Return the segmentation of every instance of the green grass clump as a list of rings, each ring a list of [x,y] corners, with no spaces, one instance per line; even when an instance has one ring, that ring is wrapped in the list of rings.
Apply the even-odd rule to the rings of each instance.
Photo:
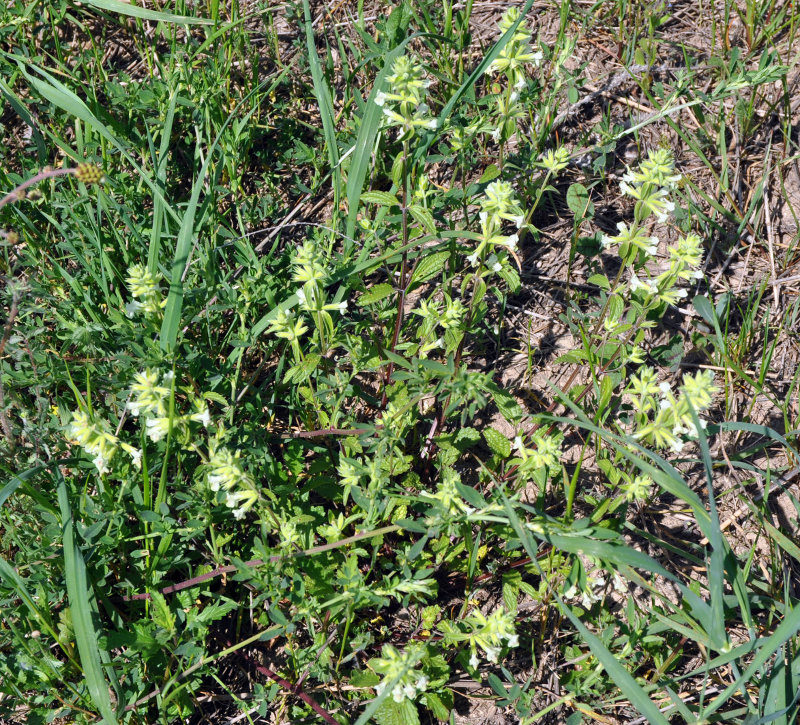
[[[109,0],[10,5],[0,11],[2,122],[2,331],[0,335],[0,506],[0,720],[11,722],[292,722],[365,723],[476,722],[487,706],[514,722],[794,722],[798,711],[797,502],[791,491],[797,465],[796,307],[787,289],[797,258],[796,220],[789,192],[777,218],[776,196],[798,154],[791,104],[796,16],[789,3],[751,2],[678,11],[667,3],[552,3],[535,30],[530,1],[487,20],[472,7],[415,0],[374,21],[360,5],[339,9],[215,2],[147,7]],[[684,38],[686,14],[702,32]]]

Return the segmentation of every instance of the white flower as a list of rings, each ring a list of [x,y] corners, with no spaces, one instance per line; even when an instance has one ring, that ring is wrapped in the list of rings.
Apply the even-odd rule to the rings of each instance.
[[[210,413],[208,408],[205,403],[198,403],[198,407],[202,404],[202,409],[198,412],[191,415],[190,418],[192,421],[201,423],[205,428],[208,428],[210,421]]]
[[[477,654],[477,652],[473,651],[472,655],[469,661],[469,664],[471,668],[476,669],[478,669],[477,668],[479,664],[479,660]]]
[[[525,219],[525,215],[520,215],[513,217],[512,220],[515,224],[518,230],[519,229],[520,229],[524,223]]]
[[[502,265],[498,262],[496,262],[492,267],[492,271],[496,272],[500,272],[502,269]]]
[[[654,294],[658,291],[655,287],[640,280],[636,274],[632,274],[629,285],[632,292],[636,292],[637,290],[641,289],[645,290],[648,294]]]
[[[392,692],[392,696],[395,702],[400,703],[404,700],[405,694],[402,686],[398,684],[394,687]]]
[[[126,304],[125,307],[125,313],[128,318],[132,318],[142,309],[143,305],[137,301],[133,301]]]
[[[346,311],[348,307],[348,302],[346,301],[342,301],[344,302],[339,303],[339,310],[342,314]]]
[[[157,418],[151,418],[146,421],[146,431],[147,435],[153,442],[157,442],[166,436],[169,430],[169,417],[159,417]]]
[[[429,678],[423,675],[419,677],[417,681],[415,686],[417,690],[421,692],[426,690],[429,682]]]
[[[491,132],[491,136],[492,138],[495,142],[499,141],[500,136],[501,132],[500,128],[498,127]]]
[[[486,647],[486,657],[488,661],[493,663],[497,663],[500,652],[501,651],[499,647]]]
[[[93,460],[93,462],[97,468],[99,473],[102,474],[108,473],[111,471],[108,467],[108,461],[102,453],[98,453],[96,457]]]
[[[142,451],[130,445],[125,443],[121,443],[120,447],[130,455],[133,463],[136,468],[139,469],[141,468]]]
[[[381,91],[376,94],[375,98],[375,102],[379,107],[383,107],[386,101],[387,97],[384,92]]]
[[[305,293],[302,287],[297,289],[296,295],[302,307],[307,307],[307,302]]]
[[[478,256],[477,252],[474,253],[466,257],[467,261],[469,262],[471,266],[477,266],[478,262]]]

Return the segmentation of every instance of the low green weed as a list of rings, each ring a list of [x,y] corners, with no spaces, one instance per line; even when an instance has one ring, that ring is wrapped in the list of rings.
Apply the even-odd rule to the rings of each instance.
[[[139,723],[235,719],[387,724],[454,720],[463,707],[456,682],[468,677],[523,723],[558,717],[573,724],[617,712],[651,722],[790,721],[797,684],[793,655],[799,621],[788,579],[727,536],[717,501],[722,464],[748,478],[772,484],[777,465],[755,455],[796,456],[789,405],[780,410],[786,431],[728,419],[731,373],[761,393],[775,348],[758,317],[760,295],[736,322],[728,299],[709,286],[708,218],[695,213],[704,197],[666,138],[612,177],[616,143],[661,120],[713,171],[714,164],[672,116],[783,79],[789,69],[766,53],[755,71],[735,57],[710,90],[648,83],[657,114],[629,128],[608,121],[593,148],[573,148],[559,135],[558,110],[576,103],[585,65],[572,63],[578,44],[568,36],[570,3],[562,3],[558,46],[534,36],[524,7],[504,11],[493,43],[472,68],[451,50],[469,45],[472,6],[400,6],[369,34],[361,11],[352,37],[332,31],[347,79],[370,81],[363,95],[350,86],[336,96],[334,52],[317,44],[309,4],[291,10],[304,39],[263,79],[237,6],[226,20],[218,2],[192,31],[190,7],[171,13],[98,2],[90,6],[124,14],[153,84],[97,68],[88,97],[52,69],[61,45],[36,44],[18,20],[17,46],[1,56],[14,76],[0,90],[33,131],[16,171],[0,175],[13,191],[1,201],[6,322],[0,340],[0,423],[4,432],[0,596],[6,616],[0,632],[1,714],[11,720]],[[526,410],[498,368],[510,333],[509,298],[525,292],[529,257],[553,252],[545,227],[553,208],[567,216],[563,313],[551,317],[575,343],[554,362],[562,382],[542,384],[540,409]],[[623,38],[631,63],[653,63],[669,8],[662,3]],[[774,555],[797,557],[797,546],[763,514],[765,496],[751,504]],[[692,342],[712,363],[679,373],[685,338],[673,330],[675,315],[685,315]],[[329,191],[324,221],[297,221],[278,210]],[[763,327],[764,363],[756,375],[746,370],[750,342]],[[651,524],[658,511],[683,515],[685,532]],[[560,692],[542,695],[540,662],[549,662]],[[32,174],[34,147],[40,161],[61,152],[65,162]],[[750,449],[726,451],[724,441],[746,434],[758,440]],[[144,41],[144,22],[154,22],[163,53]],[[737,103],[742,124],[753,116]],[[320,118],[309,122],[309,98]]]

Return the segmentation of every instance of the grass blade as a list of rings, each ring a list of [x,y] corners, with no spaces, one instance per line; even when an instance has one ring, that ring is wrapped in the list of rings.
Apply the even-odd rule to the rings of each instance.
[[[375,97],[383,88],[385,78],[389,73],[395,59],[401,55],[407,43],[420,35],[414,34],[405,39],[388,53],[383,67],[376,77],[373,87],[368,97],[358,134],[348,176],[346,188],[347,192],[348,212],[345,234],[347,238],[354,238],[360,198],[370,165],[374,146],[384,110],[375,103]]]
[[[333,177],[334,209],[338,209],[338,202],[341,192],[341,170],[339,164],[339,156],[332,100],[330,90],[325,80],[314,40],[310,11],[309,0],[303,0],[307,52],[314,90],[320,113],[327,149],[328,157]]]
[[[175,15],[161,11],[152,10],[119,0],[86,0],[86,4],[101,10],[105,10],[116,14],[154,21],[185,25],[213,25],[212,19]]]
[[[108,683],[104,675],[101,661],[98,638],[92,618],[93,608],[91,601],[90,586],[87,578],[85,563],[79,546],[75,538],[72,516],[65,479],[60,475],[57,491],[62,521],[64,566],[67,592],[78,651],[83,671],[91,698],[101,715],[105,723],[118,723],[111,701]]]

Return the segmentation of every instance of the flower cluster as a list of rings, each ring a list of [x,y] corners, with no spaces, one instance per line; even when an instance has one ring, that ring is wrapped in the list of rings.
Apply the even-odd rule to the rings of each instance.
[[[375,673],[383,676],[382,680],[375,688],[378,697],[389,688],[395,702],[399,703],[407,698],[413,700],[417,694],[426,690],[429,680],[422,671],[416,668],[425,653],[424,645],[417,643],[412,643],[402,652],[389,644],[383,645],[381,657],[370,660],[369,665]]]
[[[520,463],[526,469],[534,470],[553,467],[559,464],[561,456],[561,448],[559,439],[540,430],[535,433],[531,439],[532,447],[526,445],[522,435],[517,435],[514,440],[513,445]]]
[[[120,448],[129,454],[137,468],[141,466],[141,451],[119,440],[117,436],[110,431],[110,427],[107,421],[96,417],[83,410],[79,410],[72,413],[72,420],[68,428],[68,438],[78,444],[88,453],[93,456],[93,462],[102,475],[110,472],[109,464],[116,452]]]
[[[586,576],[582,586],[578,584],[572,584],[563,594],[564,599],[574,599],[580,596],[580,600],[581,606],[588,611],[597,602],[602,601],[605,595],[607,584],[606,578],[601,574],[594,576]],[[615,591],[621,595],[628,595],[628,586],[624,579],[615,571],[612,578],[612,584]]]
[[[334,326],[330,311],[345,312],[348,305],[346,301],[328,304],[324,284],[328,276],[323,254],[313,241],[306,241],[296,252],[293,262],[293,280],[302,284],[296,291],[300,309],[309,313],[314,320],[323,348],[326,340],[333,336]],[[303,319],[291,310],[280,310],[274,319],[270,321],[268,331],[280,338],[290,341],[296,362],[304,358],[299,343],[301,336],[309,330]]]
[[[296,317],[292,310],[279,310],[276,316],[269,322],[268,331],[277,337],[288,340],[294,353],[295,360],[299,361],[303,357],[299,342],[303,334],[307,332],[309,328],[300,317]]]
[[[136,314],[141,313],[148,319],[158,319],[167,302],[162,296],[159,279],[142,265],[138,264],[128,268],[126,280],[129,291],[135,299],[124,307],[129,318],[133,318]]]
[[[713,393],[717,392],[712,371],[701,371],[693,376],[685,376],[676,396],[667,382],[658,383],[656,372],[647,365],[634,375],[625,391],[633,405],[635,426],[633,434],[634,438],[657,448],[669,448],[678,453],[684,445],[683,437],[696,438],[698,433],[693,420],[692,411],[698,414],[711,406]],[[701,427],[705,427],[705,421],[700,420]]]
[[[652,273],[645,264],[657,253],[659,239],[646,231],[645,222],[651,215],[661,222],[674,210],[674,204],[668,197],[681,177],[675,173],[671,152],[663,148],[648,153],[648,158],[642,162],[637,169],[628,170],[620,185],[622,191],[636,200],[634,220],[630,226],[625,222],[617,222],[617,235],[602,235],[603,248],[617,247],[623,263],[634,266],[629,283],[630,292],[639,295],[648,305],[657,304],[675,305],[688,295],[687,291],[677,286],[681,280],[688,281],[702,278],[701,267],[703,255],[701,238],[692,232],[679,238],[676,244],[668,248],[668,268]]]
[[[674,203],[667,198],[680,179],[680,175],[674,174],[674,162],[671,150],[664,148],[648,151],[648,158],[640,164],[638,170],[628,170],[620,184],[621,191],[636,201],[634,216],[640,222],[653,214],[659,222],[664,222],[674,209]]]
[[[467,259],[471,265],[476,266],[482,261],[487,248],[494,248],[507,249],[514,253],[518,242],[518,234],[502,235],[502,225],[504,221],[511,221],[519,230],[525,222],[525,215],[509,182],[497,181],[487,185],[484,196],[480,201],[481,207],[480,217],[482,238],[477,248]]]
[[[386,77],[387,91],[378,92],[375,99],[376,104],[382,108],[390,126],[400,127],[400,140],[406,140],[415,135],[417,128],[436,130],[438,122],[429,115],[429,108],[423,101],[431,81],[425,79],[422,65],[406,56],[399,56],[392,65],[392,74]]]
[[[551,149],[544,153],[539,161],[539,165],[543,168],[555,174],[567,167],[570,154],[566,147],[561,146],[553,150]]]
[[[513,613],[498,609],[486,616],[479,610],[475,610],[462,620],[460,628],[446,621],[441,622],[438,626],[442,632],[446,643],[453,644],[465,641],[469,643],[471,654],[469,663],[472,668],[477,668],[480,661],[478,655],[478,649],[482,650],[489,662],[496,663],[504,646],[515,648],[520,644],[516,633]]]
[[[190,387],[185,391],[190,401],[191,411],[185,414],[170,413],[170,405],[174,376],[171,371],[161,375],[155,370],[147,369],[135,375],[135,381],[131,386],[131,397],[126,407],[135,418],[144,417],[147,436],[155,443],[169,434],[170,430],[182,434],[185,439],[190,436],[189,423],[201,423],[206,429],[210,423],[210,413],[206,401],[196,396]]]
[[[531,63],[538,65],[541,61],[543,56],[540,51],[533,51],[531,47],[531,34],[525,23],[521,22],[501,51],[498,56],[490,65],[487,72],[492,74],[499,73],[505,73],[510,86],[518,89],[525,86],[525,80],[524,65]],[[518,19],[520,15],[519,8],[511,7],[506,10],[498,24],[501,33],[505,34]]]
[[[439,335],[439,328],[446,334],[449,330],[456,330],[461,326],[467,311],[461,300],[443,293],[444,309],[434,301],[422,300],[418,308],[414,309],[411,313],[421,318],[421,323],[417,328],[416,333],[419,343],[406,350],[411,354],[415,354],[425,358],[430,351],[439,348],[446,348],[445,352],[449,352],[450,348],[446,344],[445,337]]]
[[[450,468],[444,468],[442,474],[442,479],[437,485],[437,490],[435,494],[424,490],[420,492],[420,496],[433,502],[444,511],[447,516],[454,516],[458,517],[471,514],[476,510],[473,507],[469,506],[459,491],[456,484],[461,482],[459,474]]]
[[[519,101],[520,93],[527,83],[525,69],[526,64],[539,64],[543,56],[540,51],[533,51],[531,47],[531,34],[524,22],[520,22],[493,62],[488,66],[487,73],[492,74],[501,73],[505,75],[507,86],[504,91],[497,85],[499,92],[494,94],[496,123],[491,133],[494,140],[502,144],[506,143],[516,131],[519,120],[525,117],[526,113],[524,106]],[[519,21],[520,11],[513,6],[504,13],[499,23],[499,30],[504,35]]]
[[[236,519],[241,519],[260,497],[252,477],[243,470],[240,464],[240,452],[232,453],[226,448],[222,447],[213,448],[207,465],[208,469],[207,479],[209,487],[213,493],[221,492],[224,496],[224,500],[227,507],[233,509],[233,514]]]

